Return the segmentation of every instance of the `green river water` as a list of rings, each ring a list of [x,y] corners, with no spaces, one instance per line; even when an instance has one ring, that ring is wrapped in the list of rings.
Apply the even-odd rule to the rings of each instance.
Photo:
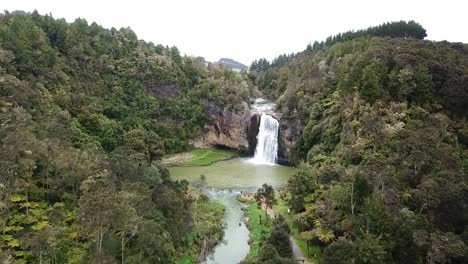
[[[262,165],[253,163],[246,158],[238,158],[230,160],[217,162],[209,166],[191,167],[169,167],[171,177],[176,180],[180,180],[184,179],[190,182],[194,186],[199,188],[211,198],[216,200],[223,204],[226,208],[225,219],[226,225],[225,234],[223,240],[214,250],[204,263],[211,264],[236,264],[245,258],[248,253],[250,248],[248,244],[249,236],[249,232],[243,222],[242,224],[243,212],[241,209],[241,203],[236,200],[236,196],[242,191],[246,191],[253,192],[265,183],[277,188],[286,184],[288,179],[294,171],[294,168],[278,165]],[[203,184],[201,182],[201,174],[205,175],[205,180]]]

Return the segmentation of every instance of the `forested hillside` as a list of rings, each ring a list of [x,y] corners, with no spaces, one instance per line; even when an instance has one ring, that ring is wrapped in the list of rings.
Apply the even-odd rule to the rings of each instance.
[[[72,23],[46,15],[4,12],[0,18],[0,262],[11,263],[132,263],[173,263],[179,255],[197,253],[197,247],[213,246],[221,237],[223,230],[219,207],[206,205],[208,199],[187,194],[188,182],[175,182],[170,179],[167,171],[156,163],[163,154],[185,150],[190,147],[190,140],[202,133],[205,125],[211,123],[211,117],[205,110],[208,103],[236,112],[250,97],[250,83],[245,77],[219,65],[205,65],[204,59],[182,56],[175,46],[171,48],[141,41],[130,28],[106,29],[80,18]]]
[[[299,171],[289,180],[288,189],[291,194],[290,204],[298,227],[311,242],[322,249],[321,263],[467,263],[468,237],[468,139],[468,45],[459,43],[433,42],[405,36],[373,37],[365,34],[355,38],[339,40],[333,45],[302,52],[290,58],[282,65],[273,65],[263,60],[257,62],[249,75],[263,93],[277,99],[285,123],[299,122],[303,130],[293,141],[292,158],[299,165]]]
[[[426,31],[418,23],[401,21],[335,35],[310,45],[302,52],[281,56],[271,62],[264,59],[253,62],[249,72],[237,73],[223,65],[207,63],[203,58],[182,56],[177,48],[140,41],[130,28],[108,29],[80,18],[72,23],[49,16],[5,11],[0,17],[0,263],[174,263],[178,260],[200,260],[223,237],[223,206],[190,188],[187,181],[174,181],[159,161],[164,154],[189,150],[193,140],[204,134],[206,126],[213,125],[214,111],[242,113],[254,93],[255,86],[266,96],[276,100],[282,129],[296,129],[285,138],[291,142],[289,161],[299,166],[297,173],[290,178],[283,198],[287,197],[295,225],[310,244],[320,249],[319,261],[326,264],[435,263],[467,263],[468,250],[468,44],[425,41]],[[290,263],[289,226],[281,219],[273,222],[273,228],[257,257],[246,261],[250,263]]]

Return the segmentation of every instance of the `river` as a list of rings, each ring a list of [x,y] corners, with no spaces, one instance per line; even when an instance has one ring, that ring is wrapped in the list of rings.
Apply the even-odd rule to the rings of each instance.
[[[212,199],[217,200],[226,207],[225,218],[226,227],[223,240],[208,257],[204,264],[237,264],[247,256],[250,248],[248,244],[249,236],[249,231],[242,221],[243,215],[241,204],[235,197],[242,192],[254,192],[265,183],[277,188],[286,184],[288,179],[294,171],[294,168],[274,164],[276,153],[273,158],[267,153],[277,151],[277,132],[278,126],[277,121],[272,119],[269,115],[273,114],[276,104],[264,99],[256,99],[252,105],[252,113],[261,114],[263,118],[271,118],[268,122],[261,122],[267,127],[259,129],[264,132],[257,136],[262,144],[258,144],[254,158],[237,158],[225,161],[221,161],[208,166],[182,167],[169,167],[172,179],[179,180],[185,179],[205,193]],[[266,137],[262,140],[258,137]]]
[[[204,263],[209,264],[236,264],[245,258],[248,253],[250,248],[248,244],[249,236],[249,232],[243,222],[242,224],[243,212],[241,209],[241,203],[236,200],[236,196],[242,191],[253,192],[265,183],[277,188],[286,184],[288,178],[294,172],[294,168],[278,165],[265,165],[252,163],[249,158],[237,158],[231,160],[218,162],[209,166],[189,167],[169,167],[171,177],[176,180],[188,180],[194,186],[198,187],[211,198],[216,200],[223,204],[226,208],[225,219],[226,225],[225,234],[223,240],[214,250]],[[205,181],[201,182],[201,175],[205,175]]]

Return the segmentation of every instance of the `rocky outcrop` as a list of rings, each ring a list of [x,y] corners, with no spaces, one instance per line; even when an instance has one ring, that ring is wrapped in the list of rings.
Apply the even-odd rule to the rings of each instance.
[[[303,126],[300,122],[281,119],[281,113],[272,113],[271,116],[278,120],[280,125],[279,129],[278,144],[278,158],[277,163],[284,165],[290,165],[294,164],[294,157],[290,154],[292,153],[292,149],[299,138],[303,128]],[[249,149],[248,154],[253,156],[257,143],[257,135],[259,131],[260,121],[261,114],[255,113],[251,115],[249,124],[247,127],[247,138],[249,145]]]
[[[245,103],[243,113],[235,113],[219,108],[216,104],[207,101],[202,103],[204,103],[213,119],[212,125],[205,126],[205,133],[200,137],[192,141],[192,145],[196,148],[228,148],[240,151],[250,155],[254,155],[255,150],[257,143],[257,135],[259,131],[261,113],[251,113],[248,104]],[[297,141],[303,129],[303,125],[299,121],[282,119],[280,113],[272,113],[271,115],[279,121],[278,154],[278,158],[277,163],[285,165],[289,165],[294,164],[294,157],[292,157],[292,149]]]
[[[280,124],[278,141],[278,163],[285,165],[290,165],[295,163],[294,158],[292,155],[292,149],[297,141],[303,129],[303,125],[299,121],[295,121],[283,119],[280,119]]]
[[[222,110],[213,103],[209,102],[203,102],[207,106],[207,110],[214,120],[212,124],[205,127],[206,132],[200,137],[191,142],[195,148],[216,148],[220,147],[224,148],[228,148],[244,152],[248,150],[249,145],[246,127],[250,124],[250,114],[248,105],[245,104],[244,108],[246,108],[244,112],[240,113],[235,113],[225,110],[227,109]]]

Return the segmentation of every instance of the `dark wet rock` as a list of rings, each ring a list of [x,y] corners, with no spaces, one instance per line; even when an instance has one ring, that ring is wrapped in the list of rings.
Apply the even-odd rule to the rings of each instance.
[[[249,156],[254,154],[257,143],[257,135],[259,131],[260,121],[260,117],[262,116],[258,114],[254,114],[250,117],[250,121],[246,128],[247,138],[247,139],[249,146],[248,152]]]

